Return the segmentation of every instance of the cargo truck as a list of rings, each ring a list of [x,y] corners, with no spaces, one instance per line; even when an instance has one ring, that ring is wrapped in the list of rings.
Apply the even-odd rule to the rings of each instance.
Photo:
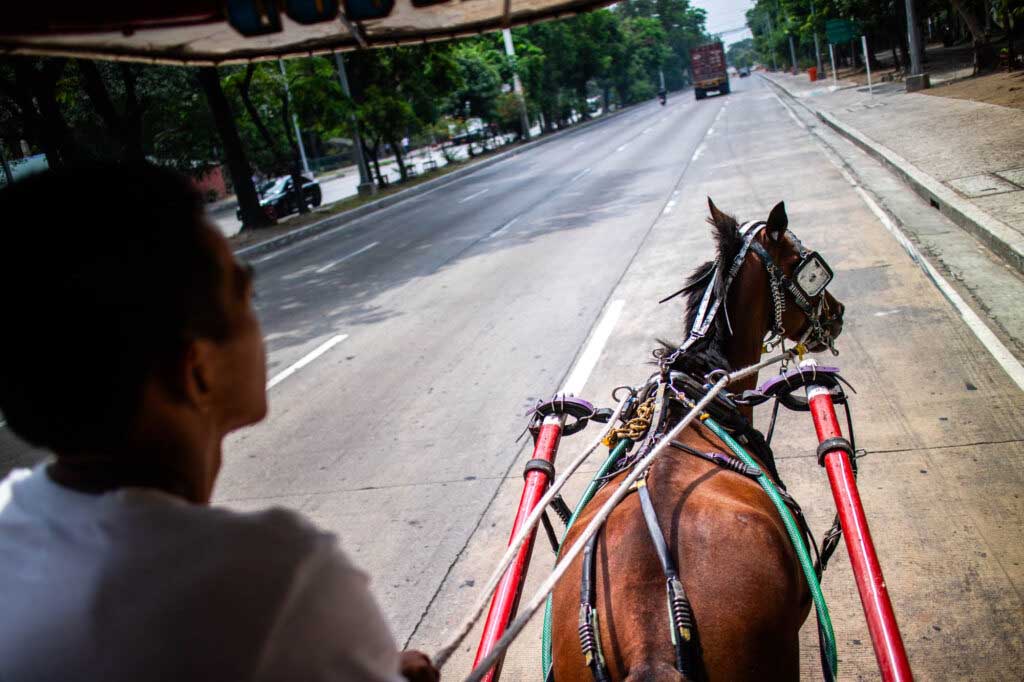
[[[705,98],[708,92],[716,91],[720,94],[728,94],[730,90],[724,47],[720,41],[695,47],[690,50],[691,67],[693,84],[696,99],[700,100]]]

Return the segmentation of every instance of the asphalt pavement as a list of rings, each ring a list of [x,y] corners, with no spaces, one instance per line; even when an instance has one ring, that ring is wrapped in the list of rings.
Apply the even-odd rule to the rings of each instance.
[[[1021,392],[949,302],[905,252],[866,201],[764,84],[754,79],[733,79],[734,94],[695,102],[689,92],[583,129],[352,223],[256,260],[257,302],[269,353],[271,412],[266,422],[229,438],[215,503],[242,510],[281,505],[300,511],[334,533],[368,575],[399,643],[433,651],[464,615],[506,542],[529,449],[519,437],[528,408],[570,382],[595,403],[609,404],[612,387],[644,380],[655,338],[682,338],[682,302],[656,305],[713,251],[705,220],[707,195],[742,219],[764,218],[776,201],[786,200],[791,226],[807,245],[822,252],[838,274],[832,290],[847,306],[847,320],[836,360],[860,392],[854,402],[862,460],[861,488],[918,679],[1020,679],[1024,657],[1019,625],[1024,554],[1020,541],[1024,406]],[[833,510],[824,473],[814,462],[814,433],[806,414],[783,414],[775,444],[784,477],[819,533],[827,527]],[[845,679],[872,679],[877,675],[844,549],[840,549],[825,580]],[[537,622],[508,655],[504,680],[540,678]],[[5,468],[39,458],[1,429],[0,462]],[[803,641],[803,678],[819,680],[812,624]],[[526,594],[551,564],[550,550],[538,541]],[[445,679],[458,679],[472,661],[473,637],[445,671]],[[581,447],[586,435],[566,439],[561,456],[566,461]]]

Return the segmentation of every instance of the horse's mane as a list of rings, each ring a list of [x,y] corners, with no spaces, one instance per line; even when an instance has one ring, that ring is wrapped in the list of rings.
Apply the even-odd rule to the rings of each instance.
[[[724,263],[726,268],[733,262],[742,244],[738,223],[735,217],[713,209],[712,216],[706,220],[713,228],[713,235],[716,244],[717,260],[703,263],[691,273],[682,292],[686,296],[685,331],[686,335],[692,329],[704,292],[716,263]],[[702,375],[716,368],[731,369],[724,353],[723,344],[729,333],[724,312],[720,310],[708,334],[691,346],[686,355],[678,357],[672,364],[671,369]],[[659,343],[662,347],[661,353],[672,353],[680,344],[671,344],[659,339]]]

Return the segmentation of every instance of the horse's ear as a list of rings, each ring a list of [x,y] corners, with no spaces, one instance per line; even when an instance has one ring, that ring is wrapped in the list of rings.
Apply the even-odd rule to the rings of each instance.
[[[720,228],[734,222],[736,221],[730,216],[719,210],[712,200],[709,195],[708,199],[708,203],[710,214],[710,222],[717,227]]]
[[[719,210],[709,196],[708,201],[710,213],[708,221],[715,229],[717,245],[720,257],[729,261],[737,252],[740,239],[739,227],[735,218]]]
[[[772,240],[777,241],[781,238],[788,225],[788,219],[785,208],[784,202],[780,201],[770,212],[767,222],[767,232]]]

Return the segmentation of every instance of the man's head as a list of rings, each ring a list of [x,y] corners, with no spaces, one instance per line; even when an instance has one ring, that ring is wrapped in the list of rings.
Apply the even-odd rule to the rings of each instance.
[[[219,461],[219,442],[228,431],[261,419],[266,413],[265,361],[259,327],[250,304],[252,282],[249,270],[236,262],[224,238],[204,217],[201,198],[186,178],[151,165],[139,164],[50,172],[21,181],[0,193],[0,254],[0,292],[6,329],[0,335],[0,411],[18,436],[71,460],[86,460],[92,456],[146,458],[148,454],[136,450],[168,440],[195,445],[216,443],[217,462],[161,462],[160,468],[205,468],[203,485],[211,488]],[[182,458],[198,459],[197,452],[181,453]]]

